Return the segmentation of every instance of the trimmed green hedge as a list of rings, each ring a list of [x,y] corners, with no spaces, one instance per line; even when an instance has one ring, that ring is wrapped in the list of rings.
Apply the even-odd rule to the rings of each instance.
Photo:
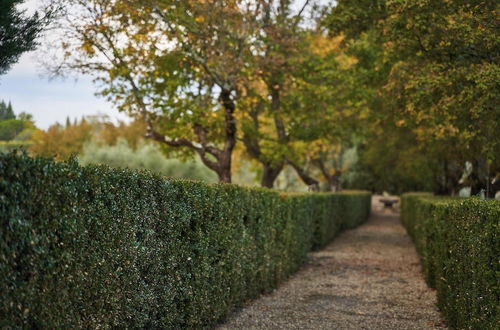
[[[485,201],[474,198],[462,199],[454,198],[434,197],[429,194],[413,193],[402,196],[402,221],[414,241],[421,260],[425,277],[429,286],[437,289],[438,305],[442,311],[450,327],[457,329],[499,329],[499,304],[500,298],[499,281],[500,269],[499,265],[500,249],[499,233],[500,201]]]
[[[265,189],[249,189],[231,185],[210,185],[192,182],[168,180],[148,173],[91,166],[81,167],[75,162],[57,163],[47,159],[28,157],[24,155],[0,154],[0,219],[1,225],[0,248],[0,327],[31,328],[200,328],[212,325],[224,318],[230,310],[246,300],[273,289],[302,265],[309,250],[323,245],[343,227],[353,227],[363,222],[369,215],[370,195],[364,192],[340,194],[306,194],[288,195]]]

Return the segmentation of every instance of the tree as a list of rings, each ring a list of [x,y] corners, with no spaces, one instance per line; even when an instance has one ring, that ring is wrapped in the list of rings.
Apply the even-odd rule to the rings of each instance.
[[[7,104],[2,100],[0,103],[0,141],[13,141],[11,140],[24,141],[29,140],[31,136],[31,132],[35,129],[35,125],[33,121],[32,115],[24,112],[20,113],[17,117],[15,116],[11,102]]]
[[[100,127],[96,133],[96,139],[99,144],[107,145],[112,146],[116,145],[121,139],[125,140],[129,146],[134,150],[143,139],[146,128],[144,121],[140,120],[136,120],[128,123],[121,121],[116,125],[110,122],[102,122]]]
[[[101,92],[117,105],[119,109],[145,121],[147,125],[147,136],[185,155],[198,154],[206,166],[216,172],[222,182],[231,182],[231,158],[236,142],[236,113],[242,92],[241,87],[246,75],[249,46],[252,37],[255,6],[243,6],[244,1],[231,0],[207,2],[171,0],[155,1],[128,1],[112,2],[71,0],[70,3],[80,9],[66,11],[65,40],[65,61],[59,68],[93,74],[104,86]]]
[[[17,119],[7,119],[9,120],[4,120],[0,122],[0,141],[9,141],[14,139],[18,134],[22,132],[25,127],[25,122],[22,121]]]
[[[335,36],[331,37],[317,31],[308,35],[309,44],[307,52],[302,51],[301,56],[302,60],[290,91],[284,101],[290,115],[287,116],[286,125],[290,143],[288,144],[287,161],[295,170],[304,183],[308,185],[319,185],[322,180],[327,190],[339,190],[341,178],[348,165],[343,160],[345,152],[352,147],[358,141],[366,125],[369,110],[367,101],[370,90],[362,87],[367,79],[365,55],[356,57],[352,53],[355,46],[357,52],[361,53],[359,45],[347,47],[343,45],[344,36]]]
[[[2,0],[2,8],[0,11],[0,75],[5,74],[10,68],[13,63],[17,62],[21,54],[34,49],[37,45],[36,40],[48,22],[50,18],[52,10],[49,8],[43,16],[36,13],[29,17],[17,7],[25,1],[23,0]]]
[[[388,7],[391,13],[386,24],[389,28],[386,37],[392,45],[391,52],[400,61],[394,66],[387,89],[395,101],[395,106],[402,110],[399,120],[400,125],[412,129],[421,143],[433,145],[439,150],[453,149],[455,156],[450,160],[447,152],[442,153],[441,163],[444,168],[451,168],[451,162],[458,163],[464,168],[466,159],[471,161],[482,187],[485,189],[490,175],[486,174],[488,163],[499,162],[500,146],[500,137],[498,136],[500,111],[498,104],[500,99],[496,91],[500,89],[500,41],[496,33],[500,27],[495,13],[499,10],[498,3],[479,1],[436,2],[418,1],[407,6],[392,4]],[[447,184],[443,192],[450,193],[457,190],[459,175],[454,175],[450,170],[451,178],[445,178],[444,182],[453,181],[452,185]]]
[[[15,119],[15,115],[10,101],[7,105],[4,100],[0,101],[0,121],[6,120]]]
[[[406,136],[414,136],[412,149],[426,154],[425,168],[431,168],[435,171],[434,186],[438,193],[452,193],[458,191],[458,181],[466,161],[473,162],[483,187],[487,186],[488,167],[498,161],[500,139],[495,132],[499,131],[498,89],[499,73],[498,67],[499,49],[499,39],[495,36],[498,25],[495,15],[499,5],[494,2],[474,1],[434,1],[420,0],[409,3],[396,1],[347,1],[339,0],[324,23],[332,34],[344,34],[348,43],[356,42],[368,35],[373,35],[374,49],[382,47],[381,60],[391,70],[381,71],[386,76],[379,80],[378,97],[372,99],[371,114],[374,123],[369,129],[374,134],[381,133],[387,136],[386,141],[395,139],[390,129]],[[409,170],[412,166],[402,166]],[[372,141],[381,141],[377,137]],[[376,161],[383,161],[384,156]]]
[[[64,127],[57,123],[49,127],[47,131],[41,130],[36,130],[33,134],[32,139],[33,143],[29,149],[32,154],[37,156],[54,157],[59,160],[66,160],[70,157],[81,153],[85,144],[91,139],[95,130],[95,124],[83,119],[79,122],[69,127]]]
[[[286,155],[286,149],[290,139],[285,122],[288,114],[282,100],[291,88],[293,79],[300,65],[300,58],[308,46],[306,38],[306,29],[300,26],[305,10],[311,5],[310,1],[304,1],[298,12],[293,12],[293,1],[258,1],[261,7],[257,20],[260,32],[257,36],[258,51],[254,51],[253,55],[254,73],[247,89],[249,98],[246,105],[247,109],[242,118],[243,140],[247,153],[262,165],[261,186],[272,188],[275,181],[287,162]]]
[[[352,129],[345,121],[341,121],[342,114],[347,107],[354,113],[359,113],[363,109],[353,111],[354,97],[356,87],[353,83],[354,79],[348,76],[346,68],[351,67],[352,58],[338,50],[341,38],[331,39],[324,37],[322,31],[314,28],[314,25],[301,26],[302,14],[310,2],[305,0],[297,15],[291,11],[291,1],[281,1],[277,4],[272,1],[263,4],[263,15],[259,20],[262,26],[259,42],[263,45],[263,51],[255,56],[256,73],[247,89],[251,92],[242,121],[243,141],[250,156],[262,164],[262,186],[272,187],[275,180],[286,164],[290,165],[305,184],[314,189],[319,188],[319,181],[309,172],[314,172],[313,166],[322,165],[323,170],[327,164],[310,154],[311,146],[321,140],[327,144],[334,140],[343,142],[347,135],[340,138],[339,134]],[[332,176],[328,175],[325,179],[332,181]],[[337,168],[337,177],[341,170]],[[322,171],[324,175],[330,172]],[[338,128],[345,126],[344,130]]]
[[[256,123],[252,118],[266,115],[274,121],[275,128],[265,134],[281,134],[274,141],[281,141],[285,138],[281,119],[280,90],[288,84],[286,74],[290,68],[285,59],[300,52],[296,48],[298,27],[304,8],[296,16],[290,13],[291,1],[276,1],[220,0],[208,2],[194,1],[125,1],[118,3],[104,3],[100,1],[75,1],[73,3],[82,8],[86,14],[71,18],[70,22],[82,22],[67,26],[65,40],[77,41],[76,45],[66,44],[68,50],[64,67],[96,75],[106,85],[101,92],[117,104],[120,109],[146,121],[149,137],[169,147],[167,151],[178,148],[174,153],[183,157],[198,154],[205,165],[215,171],[223,182],[231,182],[231,157],[238,138],[238,121],[242,122],[244,141],[249,153],[263,165],[263,186],[270,186],[284,165],[284,158],[276,153],[272,143],[262,144],[260,126],[252,132],[246,129]],[[264,92],[255,91],[258,85],[264,86]],[[305,8],[310,1],[304,1]],[[268,96],[274,101],[268,102]]]

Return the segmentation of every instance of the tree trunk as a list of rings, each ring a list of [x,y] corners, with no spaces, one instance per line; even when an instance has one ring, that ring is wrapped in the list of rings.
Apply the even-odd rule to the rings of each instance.
[[[342,171],[338,169],[335,169],[333,176],[330,172],[326,167],[324,162],[321,157],[313,161],[315,164],[320,170],[324,177],[328,183],[328,188],[327,188],[329,192],[336,192],[341,190],[340,184],[340,180],[342,173]]]
[[[224,167],[226,168],[221,168],[221,169],[216,171],[216,172],[218,176],[219,182],[224,183],[231,183],[232,181],[232,179],[230,167]]]
[[[193,125],[193,130],[198,139],[198,143],[184,138],[170,139],[165,135],[154,130],[151,121],[145,116],[147,127],[146,137],[150,138],[159,142],[164,143],[172,147],[187,147],[197,152],[205,166],[217,173],[220,182],[231,183],[232,179],[231,177],[232,155],[236,142],[236,119],[234,116],[236,106],[231,96],[231,91],[223,90],[220,95],[219,100],[224,109],[225,139],[223,149],[219,148],[211,144],[207,139],[207,133],[206,128],[199,124]],[[147,113],[144,109],[146,115]],[[213,157],[208,157],[210,155]]]
[[[284,165],[283,163],[273,167],[271,164],[267,163],[263,163],[263,171],[261,181],[261,185],[262,187],[273,188],[274,183],[276,179],[282,170]]]
[[[236,119],[234,116],[236,106],[231,96],[231,91],[223,90],[220,95],[220,100],[224,108],[225,114],[225,132],[226,134],[224,147],[219,158],[219,164],[220,168],[217,172],[220,182],[231,183],[232,181],[231,175],[232,161],[232,155],[234,148],[236,144]]]
[[[448,193],[448,164],[446,160],[441,161],[442,169],[442,174],[440,178],[439,179],[439,184],[437,188],[436,194],[439,195],[447,195]]]
[[[319,182],[307,174],[305,170],[304,169],[293,162],[288,161],[288,162],[295,170],[297,174],[304,183],[304,184],[308,185],[309,191],[319,191]]]
[[[337,192],[341,190],[340,177],[341,176],[340,171],[338,171],[333,175],[329,175],[327,178],[329,191],[332,192]]]
[[[259,139],[255,133],[251,132],[249,133],[243,130],[243,142],[246,148],[248,154],[253,158],[262,164],[261,187],[273,188],[274,183],[276,179],[281,172],[284,166],[284,161],[281,160],[278,164],[273,165],[266,159],[262,152]],[[257,108],[249,112],[249,114],[252,119],[254,129],[258,132],[260,127],[258,117],[261,110],[260,108]]]

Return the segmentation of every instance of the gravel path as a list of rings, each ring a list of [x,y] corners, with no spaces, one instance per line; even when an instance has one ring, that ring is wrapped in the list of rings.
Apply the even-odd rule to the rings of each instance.
[[[373,214],[368,222],[356,229],[343,232],[325,249],[310,254],[308,263],[277,290],[253,302],[230,316],[225,324],[221,325],[217,329],[427,329],[444,328],[440,315],[435,305],[435,292],[427,287],[422,276],[418,258],[413,245],[401,224],[397,214],[384,214],[379,212]]]

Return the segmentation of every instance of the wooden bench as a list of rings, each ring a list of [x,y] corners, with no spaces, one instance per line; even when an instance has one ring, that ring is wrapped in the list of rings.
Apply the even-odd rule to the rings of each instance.
[[[378,201],[384,204],[384,208],[393,208],[393,205],[397,203],[399,201],[396,199],[386,198],[382,198]]]

